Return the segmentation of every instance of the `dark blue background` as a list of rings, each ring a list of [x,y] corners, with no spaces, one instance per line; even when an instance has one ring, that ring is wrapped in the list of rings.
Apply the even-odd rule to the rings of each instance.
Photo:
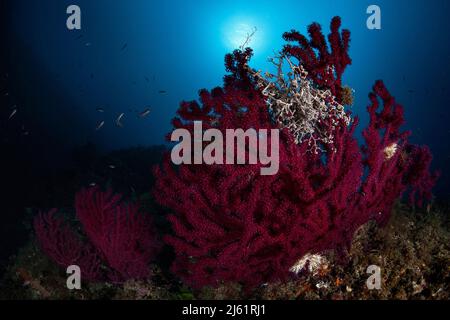
[[[68,151],[77,145],[92,142],[106,150],[142,145],[161,144],[170,128],[170,122],[181,100],[196,99],[199,88],[211,88],[221,84],[224,73],[223,57],[234,48],[228,35],[242,24],[259,28],[253,40],[255,52],[252,66],[259,69],[268,69],[267,57],[282,46],[281,34],[293,28],[305,33],[307,25],[314,21],[321,23],[326,31],[332,16],[341,15],[344,27],[352,31],[351,55],[354,62],[345,75],[345,82],[356,90],[356,102],[353,109],[362,119],[360,129],[368,123],[365,108],[368,103],[367,95],[376,79],[383,79],[397,100],[405,106],[407,129],[413,129],[413,142],[430,145],[435,156],[434,167],[444,172],[437,190],[442,197],[449,198],[450,186],[447,164],[450,159],[448,138],[450,130],[447,107],[449,103],[450,39],[450,2],[445,0],[419,1],[403,0],[295,1],[214,1],[76,0],[69,1],[55,0],[38,1],[16,0],[9,3],[3,27],[5,37],[2,45],[9,72],[11,95],[9,105],[0,110],[0,124],[8,129],[5,139],[16,139],[13,144],[36,163],[57,166],[66,164]],[[66,27],[66,9],[69,4],[78,4],[82,11],[82,31],[69,31]],[[382,12],[382,31],[371,31],[366,28],[366,7],[371,4],[380,5]],[[149,105],[152,113],[147,119],[138,119],[137,114]],[[124,111],[124,128],[115,127],[114,119]],[[7,120],[15,103],[20,111],[12,121]],[[30,136],[13,136],[23,126],[30,131]],[[94,127],[102,120],[106,121],[105,127],[97,132]],[[95,110],[101,105],[107,111],[102,115]],[[160,90],[168,91],[164,96]]]

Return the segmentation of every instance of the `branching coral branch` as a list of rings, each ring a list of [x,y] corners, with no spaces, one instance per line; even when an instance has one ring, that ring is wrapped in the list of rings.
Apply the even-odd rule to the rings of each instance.
[[[311,24],[308,29],[310,40],[297,31],[286,32],[283,36],[286,41],[298,43],[296,45],[288,44],[283,48],[283,53],[290,57],[295,57],[308,73],[310,77],[319,88],[330,91],[339,103],[342,103],[343,94],[342,81],[342,76],[346,68],[352,62],[348,52],[350,41],[350,31],[344,29],[341,33],[339,30],[341,26],[341,21],[340,17],[334,17],[331,22],[328,38],[329,46],[328,46],[319,24],[315,23]]]
[[[308,79],[308,72],[304,69],[302,65],[295,65],[288,56],[282,54],[269,60],[277,67],[278,73],[274,75],[266,72],[264,76],[249,68],[249,72],[256,78],[258,85],[266,99],[269,108],[277,122],[281,127],[286,128],[293,134],[297,144],[307,141],[313,152],[325,151],[320,146],[324,144],[333,146],[336,127],[341,125],[348,126],[351,120],[350,116],[346,113],[343,106],[337,102],[329,90],[324,91],[316,88],[310,79]],[[283,64],[288,63],[289,70],[286,75],[283,71]]]
[[[113,195],[111,191],[102,192],[97,188],[91,188],[80,191],[76,197],[76,214],[82,225],[87,237],[87,241],[82,241],[80,237],[60,218],[55,217],[56,209],[46,214],[42,214],[35,218],[34,225],[37,237],[43,251],[59,265],[65,268],[72,264],[80,266],[82,273],[83,279],[95,281],[108,279],[114,282],[121,282],[130,279],[137,279],[149,277],[149,263],[156,255],[158,248],[158,242],[150,220],[139,212],[139,207],[134,204],[126,204],[120,203],[121,196]]]
[[[42,249],[55,263],[64,268],[66,268],[71,265],[77,265],[81,268],[83,280],[96,281],[102,279],[101,260],[98,252],[90,244],[86,243],[66,224],[62,218],[56,216],[56,208],[46,213],[41,213],[34,221],[34,227],[37,239]]]
[[[249,44],[251,40],[256,33],[257,32],[257,28],[255,26],[250,33],[247,33],[246,37],[243,43],[239,48],[242,51],[246,50],[245,49]]]

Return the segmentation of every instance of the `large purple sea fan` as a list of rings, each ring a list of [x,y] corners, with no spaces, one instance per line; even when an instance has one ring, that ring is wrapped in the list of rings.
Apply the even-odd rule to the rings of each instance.
[[[413,146],[407,142],[408,133],[400,130],[403,121],[403,109],[389,93],[382,82],[377,81],[370,96],[371,104],[368,109],[371,121],[364,131],[365,147],[359,148],[354,132],[359,120],[335,122],[328,134],[333,136],[333,143],[324,145],[315,152],[311,152],[307,141],[297,144],[293,135],[288,129],[281,127],[279,155],[280,165],[277,175],[261,176],[258,165],[187,164],[174,167],[168,155],[162,165],[155,168],[156,183],[154,194],[158,202],[170,211],[169,219],[174,231],[164,239],[174,248],[176,256],[172,269],[178,276],[196,289],[206,285],[215,286],[225,281],[240,282],[248,289],[262,284],[287,278],[293,265],[306,254],[318,254],[331,249],[344,256],[357,229],[371,219],[383,224],[388,220],[395,201],[408,189],[421,198],[428,198],[437,176],[429,173],[431,155],[428,148]],[[223,87],[200,91],[200,102],[183,102],[173,123],[175,127],[187,129],[193,134],[193,121],[203,121],[204,129],[215,128],[225,134],[226,129],[271,129],[279,127],[272,117],[258,77],[248,66],[252,50],[241,51],[226,56],[226,68],[230,72],[225,78]],[[346,66],[351,62],[348,53],[350,35],[349,31],[339,32],[340,18],[334,18],[331,27],[331,32],[328,38],[331,45],[329,49],[319,26],[315,24],[308,29],[313,39],[308,40],[297,32],[286,33],[285,38],[299,43],[285,47],[284,55],[296,58],[308,73],[308,81],[312,81],[321,90],[330,90],[340,103],[342,86],[341,78]]]

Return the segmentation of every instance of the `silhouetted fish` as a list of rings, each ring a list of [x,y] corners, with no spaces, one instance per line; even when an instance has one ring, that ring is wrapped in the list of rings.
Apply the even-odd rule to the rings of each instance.
[[[140,117],[143,118],[149,115],[150,113],[150,109],[148,108],[146,109],[139,114]]]
[[[104,126],[105,122],[106,121],[102,121],[97,125],[96,130],[97,131],[98,131]]]
[[[159,93],[161,94],[165,94],[168,92],[164,90],[160,90]]]
[[[149,82],[149,78],[147,77],[145,77],[146,82]]]
[[[126,49],[128,45],[126,42],[122,47],[121,50],[122,51]]]
[[[22,135],[27,136],[29,135],[29,131],[27,129],[26,131],[25,125],[22,125],[21,129],[22,131]]]
[[[10,113],[9,120],[10,120],[16,115],[17,111],[17,109],[14,109],[11,114]]]
[[[120,127],[123,127],[123,125],[121,121],[125,114],[123,113],[121,113],[116,120],[116,125]]]

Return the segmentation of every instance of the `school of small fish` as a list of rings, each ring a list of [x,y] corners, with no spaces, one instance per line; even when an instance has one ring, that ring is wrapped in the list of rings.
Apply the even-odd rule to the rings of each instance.
[[[121,112],[118,116],[115,121],[117,127],[123,128],[124,126],[123,120],[125,116],[125,112]],[[142,111],[138,113],[138,118],[145,118],[149,116],[152,110],[148,107]],[[17,115],[18,111],[17,106],[13,106],[12,110],[7,120],[11,120]],[[105,120],[100,120],[97,124],[95,128],[96,131],[100,131],[105,126],[106,122]],[[125,51],[128,47],[128,43],[124,43],[120,49],[120,51]],[[29,135],[29,131],[25,129],[25,126],[22,126],[22,131],[21,129],[23,135]],[[99,113],[105,113],[105,109],[102,107],[97,107],[96,110]],[[91,47],[93,43],[89,42],[84,42],[84,47]],[[84,34],[80,34],[74,39],[79,40],[84,38]],[[159,90],[158,93],[162,95],[168,94],[166,90]],[[144,78],[146,82],[150,82],[149,77],[145,76]],[[3,96],[7,97],[9,96],[9,92],[5,92]],[[89,78],[93,79],[94,77],[93,73],[91,73]],[[155,80],[155,76],[153,76],[153,80]],[[8,74],[5,75],[8,77]]]

